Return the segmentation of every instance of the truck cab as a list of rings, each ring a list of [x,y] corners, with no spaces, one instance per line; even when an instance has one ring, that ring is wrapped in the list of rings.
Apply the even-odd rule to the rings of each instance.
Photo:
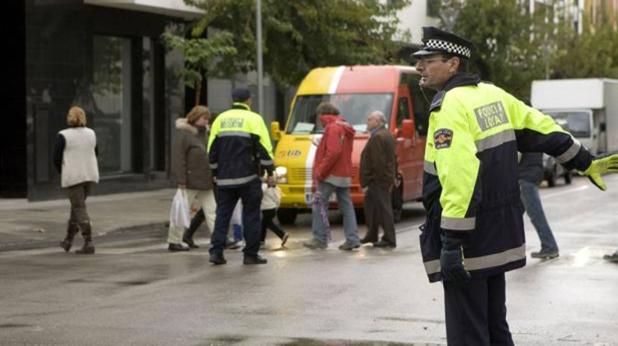
[[[352,157],[353,173],[350,193],[355,208],[362,209],[364,198],[359,180],[360,155],[369,138],[366,126],[366,120],[369,113],[378,110],[387,116],[387,128],[396,140],[397,146],[398,172],[399,187],[393,190],[394,211],[397,218],[401,215],[402,202],[421,199],[425,143],[430,103],[434,93],[418,87],[420,75],[412,66],[339,66],[313,69],[302,81],[294,98],[287,121],[283,129],[277,121],[271,124],[272,135],[277,142],[274,153],[278,185],[283,193],[278,215],[280,222],[287,224],[293,223],[298,213],[310,211],[316,184],[312,175],[316,150],[324,131],[314,111],[322,101],[329,101],[339,108],[342,116],[356,129]]]

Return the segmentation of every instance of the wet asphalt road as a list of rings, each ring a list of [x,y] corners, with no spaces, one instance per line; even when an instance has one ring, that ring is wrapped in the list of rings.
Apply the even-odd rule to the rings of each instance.
[[[280,249],[277,241],[270,233],[264,253],[270,264],[262,266],[243,266],[240,250],[227,250],[228,265],[213,267],[207,263],[207,239],[201,238],[202,248],[188,253],[167,253],[162,236],[120,238],[98,245],[96,255],[83,257],[50,249],[26,250],[0,253],[0,345],[58,344],[70,345],[350,345],[445,344],[441,285],[427,283],[419,252],[417,227],[423,220],[421,205],[415,202],[406,211],[404,221],[398,225],[398,248],[391,251],[364,246],[359,251],[343,252],[336,248],[343,238],[339,219],[335,217],[334,241],[327,250],[313,251],[302,248],[301,242],[309,238],[309,218],[303,215],[295,227],[288,228],[292,235],[287,249]],[[599,193],[582,178],[574,179],[573,185],[541,190],[549,220],[561,248],[561,257],[546,262],[529,259],[526,268],[507,274],[507,297],[508,319],[517,345],[618,345],[618,264],[606,263],[601,256],[618,248],[618,176],[608,179],[609,192]],[[528,252],[538,249],[538,240],[526,217]]]

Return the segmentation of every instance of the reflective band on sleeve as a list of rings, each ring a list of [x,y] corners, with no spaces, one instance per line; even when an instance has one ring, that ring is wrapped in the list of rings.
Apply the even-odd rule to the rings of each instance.
[[[477,151],[481,152],[488,149],[496,147],[507,142],[515,141],[516,139],[515,132],[511,129],[506,130],[477,141],[476,142]]]
[[[442,216],[441,221],[441,228],[450,230],[461,231],[472,231],[475,227],[475,222],[476,218],[472,217],[473,218],[450,218]]]
[[[250,134],[246,132],[234,131],[230,131],[226,132],[219,132],[217,135],[217,137],[241,137],[250,138],[251,136]]]
[[[437,175],[437,171],[433,162],[425,161],[424,162],[424,172],[425,172],[431,175]]]
[[[260,164],[265,166],[269,165],[273,165],[275,163],[271,160],[260,160]]]
[[[503,265],[520,260],[525,259],[526,256],[525,251],[525,243],[522,246],[504,251],[499,253],[483,256],[470,258],[464,258],[464,265],[467,270],[479,270],[502,266]],[[433,260],[424,263],[427,274],[432,274],[440,272],[441,268],[440,264],[440,260]]]
[[[213,164],[212,162],[210,165],[209,163],[209,167],[212,169],[216,169],[218,168],[218,164],[216,163]]]
[[[247,177],[228,179],[217,179],[217,185],[220,186],[224,186],[239,185],[247,183],[253,180],[258,178],[258,176],[256,175],[247,176]]]
[[[578,141],[574,139],[574,143],[573,144],[567,151],[556,157],[556,160],[561,163],[564,163],[569,161],[575,157],[579,151],[581,147],[581,145]]]

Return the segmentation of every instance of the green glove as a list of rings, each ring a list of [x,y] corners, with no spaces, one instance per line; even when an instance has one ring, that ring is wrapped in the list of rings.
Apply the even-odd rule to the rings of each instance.
[[[618,154],[614,154],[600,159],[593,160],[590,166],[581,174],[587,176],[593,184],[603,191],[607,189],[606,185],[601,176],[610,173],[618,173]]]

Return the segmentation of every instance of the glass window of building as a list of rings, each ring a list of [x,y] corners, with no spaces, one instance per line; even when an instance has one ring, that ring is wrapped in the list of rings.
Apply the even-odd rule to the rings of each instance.
[[[91,127],[96,131],[97,137],[100,170],[104,174],[115,174],[132,172],[132,149],[131,98],[131,39],[107,36],[95,36],[93,51],[93,77],[91,89],[92,99],[92,116]]]

